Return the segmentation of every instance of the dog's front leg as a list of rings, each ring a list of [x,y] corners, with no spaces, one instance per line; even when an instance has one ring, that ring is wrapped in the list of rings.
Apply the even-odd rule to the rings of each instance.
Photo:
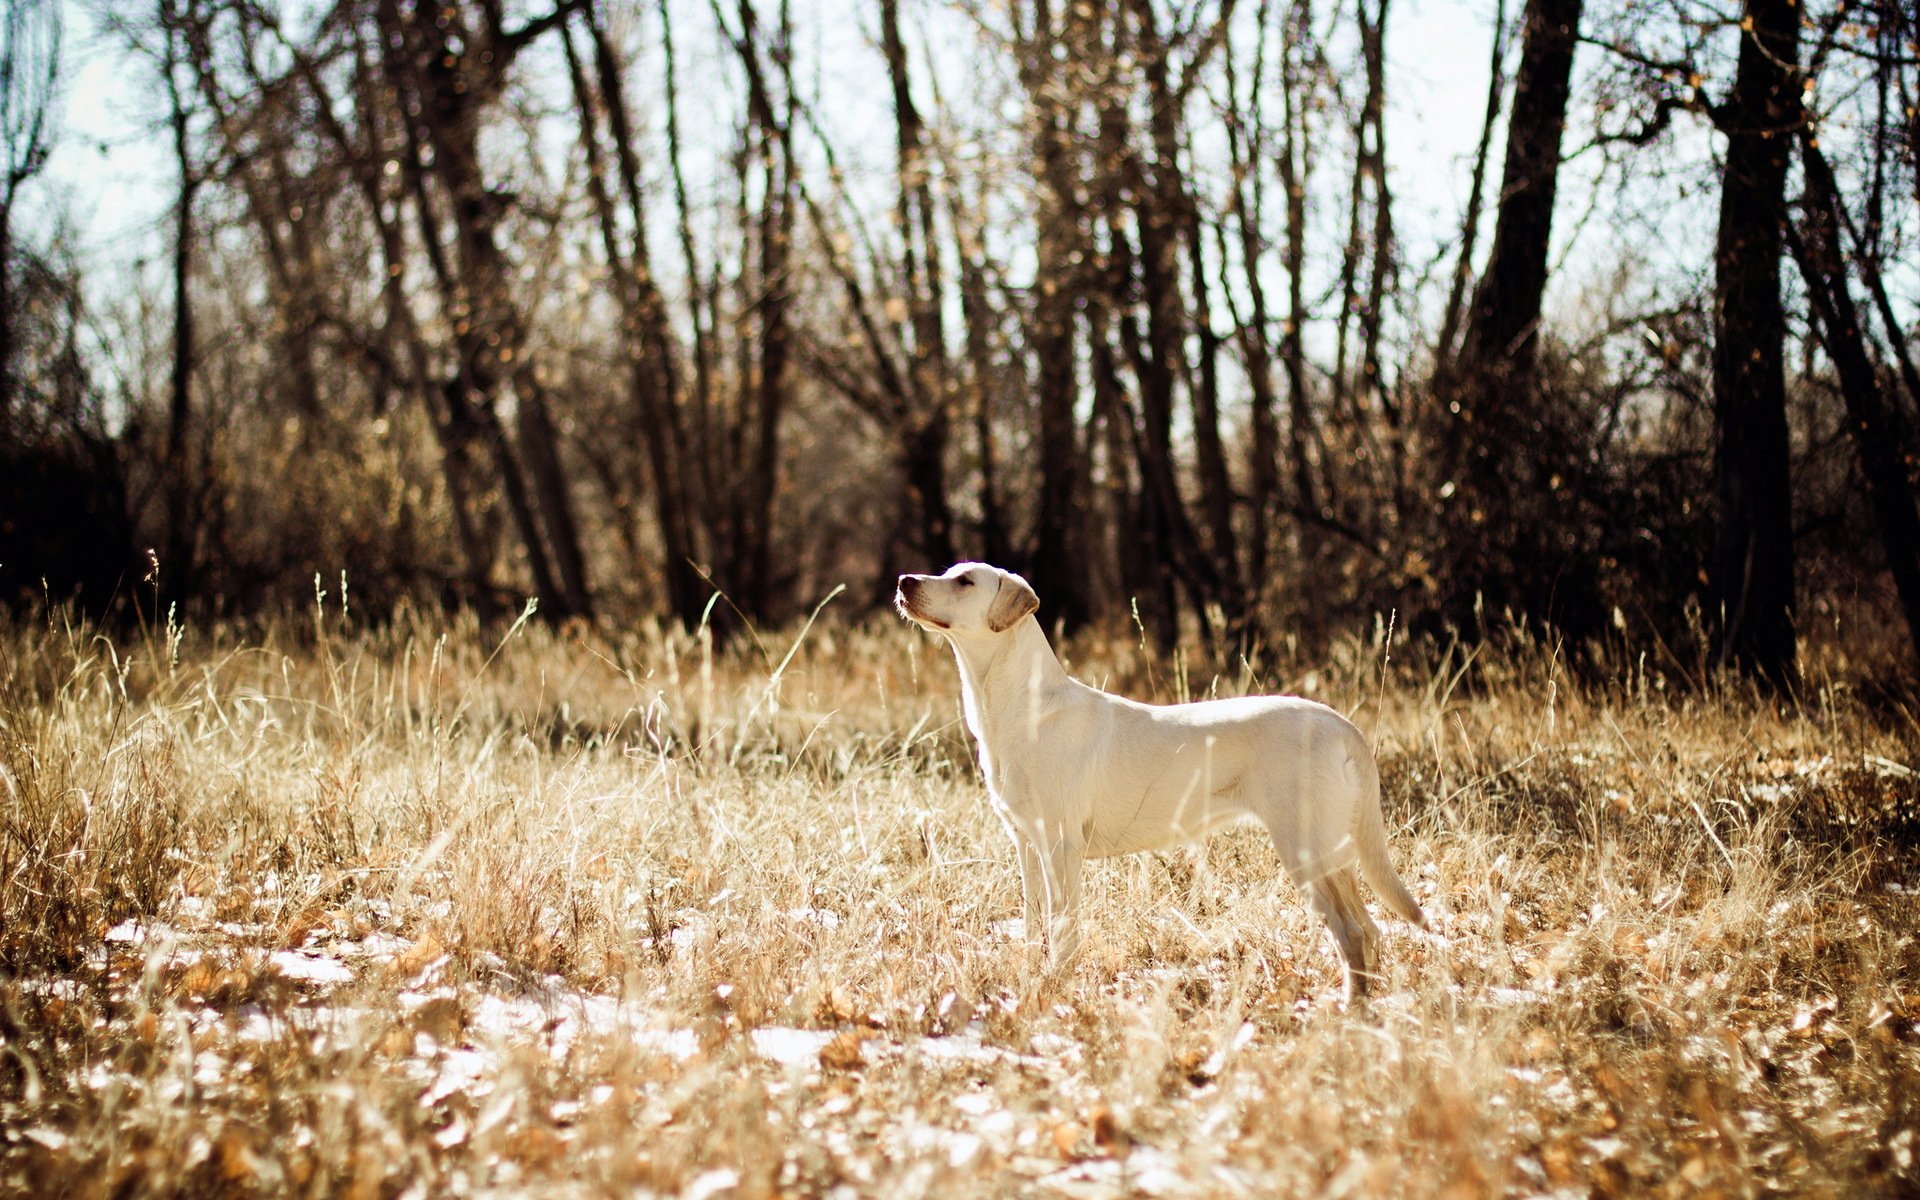
[[[1069,964],[1077,952],[1080,942],[1079,909],[1086,840],[1077,829],[1055,826],[1043,831],[1045,848],[1044,862],[1047,933],[1050,969],[1060,971]]]
[[[996,802],[994,809],[1016,851],[1022,891],[1023,934],[1029,941],[1040,938],[1044,933],[1046,867],[1033,832],[1018,820],[1002,805]]]
[[[1031,838],[1015,830],[1013,837],[1018,854],[1022,888],[1024,930],[1027,939],[1032,940],[1043,936],[1046,911],[1046,866],[1039,849]]]

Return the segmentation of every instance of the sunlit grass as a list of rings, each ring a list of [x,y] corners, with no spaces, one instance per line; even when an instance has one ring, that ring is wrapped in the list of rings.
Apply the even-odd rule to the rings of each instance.
[[[1353,714],[1379,747],[1397,863],[1434,920],[1431,935],[1385,920],[1386,982],[1369,1011],[1343,1012],[1332,951],[1254,829],[1231,830],[1201,849],[1092,864],[1086,949],[1070,978],[1049,981],[1016,931],[1018,881],[960,731],[954,670],[936,643],[894,623],[788,631],[722,654],[697,635],[494,629],[408,617],[368,629],[325,601],[296,622],[112,636],[55,616],[6,628],[0,653],[0,1191],[25,1194],[1291,1195],[1862,1194],[1920,1187],[1920,864],[1912,702],[1864,699],[1838,667],[1789,708],[1723,686],[1680,688],[1640,664],[1583,680],[1535,645],[1474,661],[1356,638],[1313,661],[1291,654],[1215,672],[1120,641],[1078,640],[1065,653],[1081,676],[1148,699],[1259,689],[1308,691]]]

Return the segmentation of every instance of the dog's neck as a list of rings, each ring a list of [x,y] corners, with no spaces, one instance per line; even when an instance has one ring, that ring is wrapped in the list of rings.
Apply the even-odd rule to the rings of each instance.
[[[1004,634],[981,637],[950,637],[961,674],[964,710],[968,727],[986,751],[1008,736],[1031,736],[1031,725],[1047,691],[1069,681],[1037,620],[1029,614]]]

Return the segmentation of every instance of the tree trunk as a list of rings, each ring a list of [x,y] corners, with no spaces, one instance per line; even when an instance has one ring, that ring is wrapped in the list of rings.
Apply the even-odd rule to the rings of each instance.
[[[882,45],[887,64],[896,118],[896,217],[903,248],[902,273],[910,315],[909,388],[910,419],[903,465],[907,471],[906,492],[917,511],[922,553],[931,564],[942,565],[953,561],[952,518],[947,499],[945,460],[953,402],[953,379],[946,355],[941,262],[922,119],[912,97],[906,48],[900,32],[897,0],[880,0]]]
[[[7,188],[8,194],[0,195],[0,448],[5,448],[10,433],[15,399],[14,301],[10,282],[14,268],[11,232],[12,188]]]
[[[1547,276],[1553,214],[1570,79],[1583,0],[1528,0],[1524,17],[1524,33],[1492,247],[1468,316],[1461,357],[1468,396],[1462,398],[1462,418],[1474,424],[1496,423],[1501,415],[1467,408],[1481,381],[1498,377],[1503,385],[1487,404],[1517,403],[1531,386],[1536,334]]]
[[[1717,526],[1711,574],[1719,629],[1717,660],[1784,690],[1795,680],[1794,584],[1789,451],[1783,360],[1785,322],[1779,277],[1785,209],[1783,193],[1792,138],[1802,118],[1798,64],[1801,10],[1795,0],[1749,0],[1732,96],[1714,115],[1727,140],[1715,254],[1713,389],[1716,440]]]
[[[758,295],[752,307],[756,320],[753,371],[743,374],[750,423],[742,432],[747,438],[745,494],[736,535],[737,600],[749,616],[764,618],[772,613],[771,545],[780,460],[779,434],[789,386],[788,371],[791,355],[790,309],[793,297],[789,274],[796,205],[792,136],[793,92],[789,52],[791,28],[786,27],[787,6],[781,5],[782,24],[774,64],[783,71],[784,111],[777,108],[760,56],[758,15],[751,0],[737,0],[742,30],[734,45],[747,76],[749,109],[757,160],[761,169],[761,206],[754,223]]]
[[[1233,222],[1249,304],[1248,319],[1241,321],[1231,288],[1225,294],[1246,371],[1250,390],[1248,466],[1247,588],[1249,604],[1256,605],[1266,584],[1273,520],[1278,508],[1280,442],[1272,349],[1269,339],[1271,319],[1264,282],[1260,270],[1264,216],[1260,163],[1265,151],[1256,104],[1247,105],[1256,115],[1252,130],[1243,130],[1240,99],[1232,50],[1224,57],[1230,98],[1226,117],[1231,185],[1228,211],[1219,233],[1224,244],[1226,219]],[[1262,0],[1254,25],[1256,39],[1264,39],[1268,5]],[[1256,98],[1262,90],[1261,59],[1257,53],[1251,91]]]
[[[1149,189],[1142,189],[1135,208],[1141,243],[1141,267],[1149,309],[1149,334],[1154,361],[1151,377],[1155,388],[1169,391],[1176,382],[1185,384],[1193,417],[1194,452],[1209,547],[1191,546],[1187,552],[1202,562],[1207,598],[1219,606],[1235,627],[1244,623],[1247,608],[1234,522],[1234,494],[1220,429],[1216,337],[1212,329],[1205,276],[1202,224],[1181,167],[1181,101],[1170,81],[1169,46],[1159,30],[1152,0],[1129,0],[1135,16],[1153,157]],[[1188,259],[1192,312],[1188,313],[1177,268],[1183,246]],[[1189,362],[1183,343],[1191,330],[1198,350],[1198,363]],[[1181,504],[1170,470],[1165,486],[1170,503]],[[1171,410],[1171,394],[1154,402]]]
[[[1076,220],[1070,207],[1053,195],[1042,208],[1038,255],[1039,278],[1029,339],[1037,370],[1039,482],[1029,576],[1047,608],[1046,618],[1077,629],[1090,615],[1080,583],[1083,573],[1075,527],[1082,477],[1075,416],[1076,386],[1073,269],[1067,258],[1073,238],[1069,225]]]
[[[1034,28],[1022,49],[1021,75],[1033,111],[1038,197],[1035,283],[1027,342],[1036,365],[1039,483],[1027,575],[1041,598],[1043,620],[1077,629],[1090,618],[1090,599],[1085,588],[1086,571],[1077,530],[1083,475],[1076,420],[1076,293],[1085,277],[1080,214],[1068,144],[1069,135],[1054,85],[1058,66],[1053,56],[1060,43],[1047,0],[1033,0]]]
[[[1889,571],[1893,577],[1916,654],[1920,662],[1920,518],[1902,444],[1902,431],[1886,401],[1849,288],[1840,238],[1839,199],[1831,167],[1809,131],[1801,131],[1807,210],[1803,239],[1794,237],[1791,225],[1785,229],[1808,290],[1822,342],[1836,370],[1863,478]]]
[[[1391,396],[1389,383],[1382,375],[1380,349],[1387,295],[1394,287],[1396,267],[1392,192],[1388,180],[1385,118],[1385,67],[1384,50],[1389,7],[1388,0],[1380,0],[1370,30],[1367,106],[1367,122],[1372,129],[1370,153],[1373,196],[1369,285],[1366,301],[1360,316],[1361,348],[1359,398],[1372,397],[1392,424],[1399,418]]]
[[[1479,231],[1484,202],[1484,188],[1492,140],[1503,101],[1506,79],[1504,62],[1508,44],[1505,0],[1496,0],[1493,43],[1489,66],[1489,80],[1482,128],[1475,152],[1468,201],[1462,218],[1458,252],[1443,313],[1441,328],[1434,345],[1435,368],[1444,371],[1454,358],[1460,326],[1466,307],[1467,286],[1472,277],[1472,262]]]
[[[522,355],[520,363],[511,378],[516,400],[517,440],[528,466],[542,522],[552,549],[566,603],[566,616],[591,617],[593,606],[582,545],[574,515],[569,473],[560,460],[560,450],[548,393]]]
[[[1536,506],[1536,476],[1549,475],[1543,448],[1528,461],[1516,461],[1515,446],[1537,444],[1541,433],[1535,369],[1537,334],[1547,276],[1562,142],[1582,0],[1527,0],[1495,229],[1486,265],[1469,305],[1458,356],[1438,364],[1437,392],[1446,406],[1439,478],[1452,484],[1452,517],[1443,524],[1451,595],[1448,618],[1464,626],[1508,610],[1530,619],[1588,624],[1589,598],[1567,584],[1552,523]]]
[[[676,53],[670,14],[672,0],[659,0],[665,92],[665,123],[669,167],[673,182],[677,235],[686,274],[688,321],[692,336],[692,382],[689,435],[692,463],[687,464],[688,491],[698,502],[697,526],[704,528],[708,548],[726,544],[723,467],[719,460],[714,412],[716,404],[715,329],[720,322],[714,307],[717,289],[704,282],[692,228],[692,209],[686,184],[679,128],[679,92]],[[703,592],[709,588],[702,579]]]
[[[474,28],[460,9],[446,9],[451,18],[439,24],[393,0],[381,0],[378,9],[382,59],[401,104],[418,107],[401,120],[411,144],[421,132],[432,149],[430,165],[409,145],[416,204],[430,258],[438,254],[438,235],[425,179],[429,172],[445,194],[456,253],[453,264],[435,258],[434,265],[456,333],[459,380],[501,473],[501,483],[525,545],[544,620],[555,623],[574,615],[591,616],[592,600],[565,470],[561,463],[546,392],[534,376],[526,349],[526,327],[508,288],[508,270],[494,233],[505,200],[486,185],[479,160],[478,129],[483,110],[498,94],[515,55],[537,31],[558,22],[561,8],[511,34],[499,27],[500,9],[484,8],[485,25]],[[497,414],[501,390],[510,382],[518,399],[518,456]]]
[[[1368,304],[1359,291],[1361,260],[1368,241],[1367,200],[1370,190],[1376,207],[1383,202],[1384,166],[1380,140],[1383,133],[1385,79],[1384,30],[1388,0],[1373,0],[1374,9],[1369,13],[1367,0],[1358,0],[1355,13],[1365,74],[1365,90],[1360,110],[1353,124],[1354,160],[1348,203],[1348,234],[1341,261],[1333,382],[1333,408],[1337,412],[1349,409],[1357,417],[1359,398],[1349,371],[1351,330],[1356,319],[1365,327],[1379,318],[1367,312]]]
[[[1320,508],[1321,498],[1314,482],[1309,446],[1316,437],[1314,408],[1308,386],[1303,331],[1309,315],[1305,291],[1307,220],[1306,198],[1312,163],[1309,117],[1311,107],[1299,93],[1303,83],[1298,61],[1310,30],[1311,12],[1305,0],[1301,0],[1288,15],[1283,34],[1281,76],[1284,131],[1280,161],[1280,180],[1286,199],[1284,267],[1287,273],[1287,315],[1279,350],[1288,387],[1288,446],[1294,477],[1295,506],[1308,512]]]
[[[989,301],[985,265],[963,235],[958,240],[959,296],[969,370],[967,378],[971,392],[969,410],[973,418],[977,457],[977,495],[981,513],[979,542],[984,560],[991,563],[1012,562],[1012,547],[998,481],[998,439],[994,425],[993,396],[996,373],[993,316]],[[957,225],[957,211],[950,207]]]
[[[194,243],[193,205],[202,178],[192,162],[188,110],[174,73],[183,58],[178,23],[181,17],[172,0],[162,0],[160,18],[164,27],[166,50],[161,66],[166,78],[173,149],[180,182],[176,208],[172,262],[173,286],[172,356],[165,461],[166,520],[164,569],[170,573],[174,595],[190,592],[196,575],[193,531],[189,528],[195,488],[187,446],[192,410],[192,378],[195,362],[194,315],[190,290]]]
[[[681,399],[675,341],[647,254],[647,212],[626,107],[622,68],[597,14],[590,7],[586,22],[594,56],[600,103],[605,108],[619,182],[631,223],[630,251],[622,246],[612,195],[604,180],[591,93],[564,26],[563,42],[580,110],[582,144],[586,152],[588,189],[595,205],[604,253],[618,285],[623,313],[622,340],[627,359],[630,398],[652,485],[654,514],[661,541],[663,581],[670,614],[685,628],[697,625],[705,609],[708,589],[698,575],[696,545],[684,465],[689,457],[680,413]]]

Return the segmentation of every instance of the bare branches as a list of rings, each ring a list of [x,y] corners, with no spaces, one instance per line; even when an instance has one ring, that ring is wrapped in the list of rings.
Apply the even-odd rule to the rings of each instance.
[[[15,206],[22,186],[44,169],[54,136],[53,110],[58,90],[63,11],[56,0],[22,0],[8,6],[0,24],[0,436],[9,430],[16,401],[17,352],[14,225]]]
[[[18,0],[8,5],[0,24],[0,213],[10,209],[18,187],[43,169],[54,138],[55,102],[58,93],[63,27],[61,6],[55,0]]]

